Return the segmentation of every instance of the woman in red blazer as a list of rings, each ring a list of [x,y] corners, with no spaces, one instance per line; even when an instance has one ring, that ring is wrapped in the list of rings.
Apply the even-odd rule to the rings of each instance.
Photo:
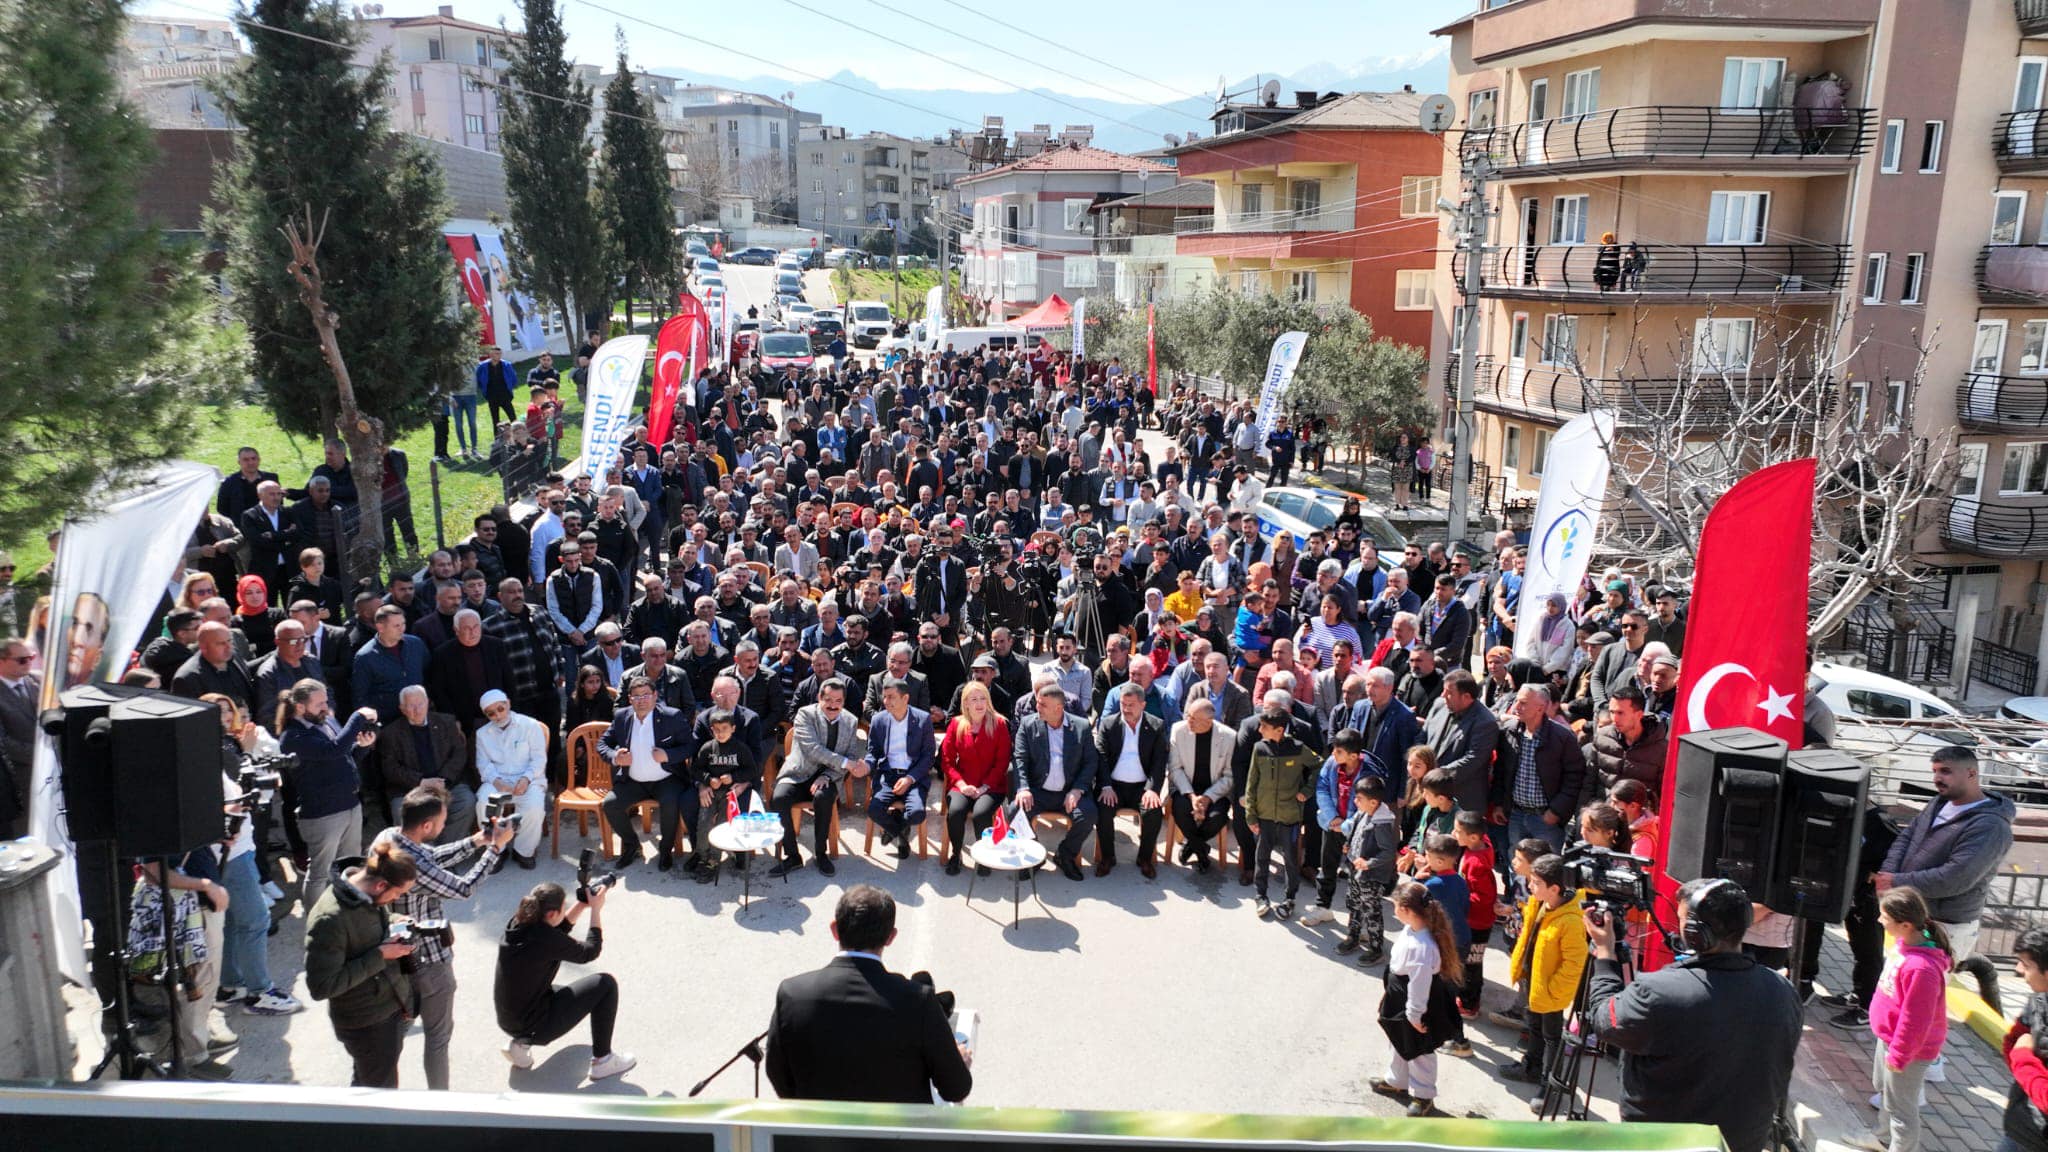
[[[948,876],[961,872],[968,820],[971,814],[976,837],[993,823],[994,813],[1005,798],[1011,749],[1011,732],[1007,720],[994,709],[987,687],[972,680],[961,689],[961,713],[948,724],[939,748],[946,786],[945,810],[953,850],[945,865]],[[978,866],[978,874],[986,876],[988,870]]]

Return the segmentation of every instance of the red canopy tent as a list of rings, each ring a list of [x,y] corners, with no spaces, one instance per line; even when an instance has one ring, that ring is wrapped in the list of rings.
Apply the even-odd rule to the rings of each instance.
[[[1029,330],[1067,329],[1070,325],[1072,309],[1069,303],[1056,293],[1037,307],[1005,323],[1006,325],[1019,327]]]

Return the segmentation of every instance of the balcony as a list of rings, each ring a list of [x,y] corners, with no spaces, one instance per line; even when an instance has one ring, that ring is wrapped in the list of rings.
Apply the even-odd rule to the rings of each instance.
[[[1745,173],[1848,172],[1870,147],[1874,117],[1872,109],[1850,108],[1818,112],[1802,109],[1743,109],[1694,106],[1631,106],[1562,118],[1500,126],[1467,134],[1462,146],[1465,154],[1483,153],[1503,177],[1645,169],[1660,171],[1725,171],[1735,166]]]
[[[1977,273],[1980,301],[1985,304],[2027,305],[2048,305],[2048,247],[2031,245],[1995,245],[1987,245],[1981,252],[1977,264]]]
[[[1100,257],[1133,257],[1151,259],[1166,259],[1178,255],[1178,242],[1174,234],[1165,232],[1146,232],[1133,235],[1121,235],[1097,237],[1094,242],[1094,254]]]
[[[2048,173],[2048,122],[2048,113],[2036,109],[2002,114],[1997,118],[1993,138],[1994,153],[2001,171],[2019,173]]]
[[[1956,551],[1984,557],[2030,559],[2048,558],[2048,507],[1990,503],[1974,497],[1955,497],[1950,500],[1941,528],[1941,539],[1946,546]]]
[[[1481,409],[1560,422],[1593,409],[1612,409],[1623,426],[1682,419],[1691,427],[1708,427],[1754,411],[1767,395],[1810,396],[1800,383],[1789,384],[1781,394],[1772,382],[1733,374],[1727,380],[1709,372],[1694,378],[1593,378],[1563,366],[1536,364],[1508,364],[1486,356],[1475,361],[1475,403]],[[1455,389],[1456,355],[1447,357],[1446,386]],[[1785,419],[1804,419],[1812,413],[1791,410],[1806,406],[1792,403],[1781,415]]]
[[[1183,235],[1324,232],[1347,230],[1352,226],[1345,214],[1334,208],[1325,210],[1237,213],[1225,216],[1203,215],[1177,217],[1174,222],[1175,233]]]
[[[1877,23],[1882,0],[1836,0],[1823,8],[1788,4],[1780,0],[1722,0],[1707,6],[1695,0],[1523,0],[1517,3],[1493,4],[1471,17],[1470,55],[1475,64],[1491,68],[1520,67],[1586,52],[1651,41],[1702,38],[1767,41],[1841,40],[1861,35]]]
[[[1481,295],[1498,298],[1603,300],[1619,297],[1641,302],[1722,297],[1733,295],[1823,301],[1841,290],[1848,282],[1852,254],[1847,246],[1818,244],[1776,245],[1715,245],[1639,244],[1640,271],[1630,270],[1631,252],[1596,245],[1580,244],[1487,249],[1482,258]],[[1453,260],[1453,278],[1462,285],[1465,256],[1461,252]]]
[[[1956,391],[1958,418],[1961,423],[1976,429],[2030,432],[2048,428],[2048,376],[2011,376],[1969,372]]]
[[[2022,34],[2026,36],[2048,35],[2048,0],[2014,0],[2015,14]]]

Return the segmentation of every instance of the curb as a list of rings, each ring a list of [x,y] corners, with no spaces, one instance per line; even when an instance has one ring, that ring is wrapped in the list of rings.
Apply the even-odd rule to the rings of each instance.
[[[1976,991],[1952,983],[1946,988],[1947,1004],[1951,1021],[1961,1023],[1980,1038],[2002,1062],[2004,1037],[2008,1028],[2008,1021],[1995,1011]]]

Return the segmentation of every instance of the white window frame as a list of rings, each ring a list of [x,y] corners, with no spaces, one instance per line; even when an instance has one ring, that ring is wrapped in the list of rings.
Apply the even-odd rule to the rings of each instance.
[[[1078,234],[1082,232],[1086,222],[1087,211],[1093,201],[1088,198],[1067,198],[1062,201],[1063,217],[1063,227],[1069,234]]]
[[[1433,311],[1433,287],[1434,271],[1430,269],[1401,269],[1396,271],[1396,293],[1395,310],[1400,311]]]
[[[1905,121],[1901,119],[1890,119],[1885,122],[1883,131],[1879,172],[1889,174],[1897,174],[1901,167]]]
[[[421,71],[415,69],[408,72],[409,82],[409,90],[415,92],[424,91],[424,77]]]
[[[1990,232],[1987,243],[1993,246],[2014,246],[2022,243],[2025,226],[2028,196],[2028,192],[2013,190],[1998,190],[1993,192],[1994,206]],[[2000,240],[2000,222],[2001,207],[2008,202],[2017,203],[2017,210],[2012,218],[2010,238]]]
[[[1887,432],[1898,432],[1904,424],[1908,382],[1903,380],[1887,380],[1885,384],[1885,397],[1886,409],[1883,430]]]
[[[1563,80],[1563,91],[1560,109],[1561,119],[1571,120],[1590,115],[1598,111],[1599,78],[1600,68],[1595,67],[1565,73]]]
[[[1504,424],[1503,429],[1502,456],[1502,471],[1520,472],[1521,428],[1514,424]]]
[[[1288,275],[1288,289],[1289,297],[1297,302],[1313,303],[1317,298],[1317,274],[1313,269],[1307,270],[1289,270]]]
[[[1322,210],[1322,181],[1314,179],[1291,180],[1288,186],[1287,214],[1297,222],[1319,215]],[[1303,191],[1313,189],[1314,204],[1304,205]]]
[[[2015,374],[2029,376],[2048,375],[2048,319],[2023,320],[2019,348],[2019,359]]]
[[[1405,218],[1431,216],[1436,213],[1436,201],[1440,195],[1440,177],[1436,175],[1402,177],[1402,193],[1400,215]]]
[[[1717,246],[1750,246],[1762,244],[1768,234],[1771,194],[1766,191],[1713,191],[1710,196],[1705,244]],[[1754,205],[1753,226],[1744,228],[1744,238],[1730,240],[1725,230],[1730,218],[1730,212],[1738,205]],[[1739,224],[1751,225],[1752,212],[1745,208],[1736,219]],[[1715,238],[1718,230],[1721,238]]]
[[[1098,274],[1095,257],[1091,255],[1075,255],[1064,257],[1062,263],[1062,276],[1063,286],[1069,288],[1093,288],[1097,286]]]
[[[1499,87],[1488,87],[1468,92],[1467,119],[1465,127],[1469,130],[1485,130],[1494,127],[1498,123]]]
[[[1980,498],[1983,490],[1984,477],[1988,462],[1988,444],[1979,442],[1958,445],[1956,480],[1951,496],[1969,499]],[[1965,483],[1969,486],[1966,492]]]
[[[1936,119],[1924,121],[1923,130],[1922,159],[1918,172],[1925,174],[1936,174],[1941,171],[1942,151],[1945,141],[1945,120]]]
[[[1544,428],[1536,428],[1532,437],[1530,464],[1524,471],[1529,476],[1541,476],[1552,435],[1551,430]]]
[[[1553,246],[1573,246],[1586,244],[1587,227],[1590,205],[1590,195],[1582,194],[1553,197],[1549,244]]]
[[[1866,255],[1862,278],[1861,290],[1862,302],[1866,304],[1883,304],[1888,267],[1888,254],[1883,252],[1873,252]]]
[[[1238,289],[1240,294],[1249,295],[1262,291],[1265,287],[1261,280],[1262,272],[1254,269],[1240,269],[1238,279]]]
[[[2040,472],[2048,476],[2048,442],[2030,441],[2006,444],[2002,456],[1998,494],[2002,496],[2028,496],[2048,493],[2048,481],[2037,475],[2034,481],[2040,486],[2028,487],[2028,475]],[[2013,466],[2016,459],[2018,463],[2018,486],[2008,486],[2008,479],[2014,471]]]
[[[485,133],[485,120],[483,115],[478,113],[465,114],[464,121],[465,131],[472,134],[481,135]]]
[[[1261,184],[1245,184],[1239,186],[1238,215],[1245,217],[1256,217],[1264,212],[1264,196],[1265,186]]]
[[[1693,369],[1696,375],[1702,372],[1746,372],[1754,361],[1756,319],[1741,317],[1702,317],[1695,323]],[[1739,349],[1740,355],[1724,354],[1722,350]]]
[[[1786,73],[1787,58],[1730,56],[1725,57],[1719,106],[1724,111],[1758,112],[1779,107],[1778,95]],[[1755,76],[1749,75],[1753,67]]]
[[[1552,313],[1544,316],[1542,338],[1539,347],[1539,364],[1570,367],[1576,362],[1576,342],[1578,331],[1578,316],[1564,313]]]
[[[1917,304],[1922,302],[1926,264],[1925,254],[1918,252],[1906,253],[1903,266],[1902,294],[1899,302],[1906,304]]]
[[[1850,381],[1848,388],[1851,404],[1851,427],[1860,430],[1867,425],[1869,414],[1869,382],[1862,380]]]

